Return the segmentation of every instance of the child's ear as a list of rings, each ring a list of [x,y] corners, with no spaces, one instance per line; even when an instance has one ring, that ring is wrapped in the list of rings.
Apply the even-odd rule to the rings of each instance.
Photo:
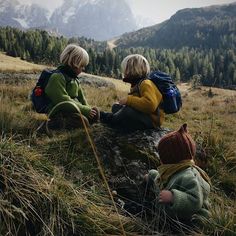
[[[183,124],[179,130],[180,132],[185,133],[183,132],[187,133],[188,132],[187,128],[187,124],[185,124],[187,123]]]

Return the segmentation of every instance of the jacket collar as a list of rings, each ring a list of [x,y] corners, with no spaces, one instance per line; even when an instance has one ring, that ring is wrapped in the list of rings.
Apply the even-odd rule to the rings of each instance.
[[[77,75],[71,67],[67,65],[59,65],[57,69],[63,74],[69,77],[70,78],[76,79],[77,77]]]
[[[133,77],[134,78],[130,77],[125,77],[124,79],[123,77],[123,82],[126,82],[131,84],[131,87],[133,87],[138,84],[140,83],[138,82],[140,82],[144,79],[146,79],[142,77],[142,78],[137,77],[139,78],[135,77],[137,78]]]

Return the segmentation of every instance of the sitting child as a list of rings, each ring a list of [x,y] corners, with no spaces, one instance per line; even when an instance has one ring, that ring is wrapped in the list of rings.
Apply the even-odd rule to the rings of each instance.
[[[193,159],[196,152],[196,147],[195,143],[191,137],[187,132],[187,124],[184,124],[179,130],[170,133],[162,137],[157,147],[161,163],[157,170],[150,170],[147,176],[145,176],[151,189],[155,196],[153,203],[154,203],[154,214],[157,215],[161,212],[169,218],[176,221],[191,225],[196,223],[200,216],[205,217],[209,217],[208,204],[208,197],[210,190],[210,180],[207,174],[199,167],[195,165]]]
[[[150,129],[160,127],[163,122],[164,118],[164,111],[158,108],[162,100],[162,95],[155,85],[151,80],[145,79],[150,71],[150,67],[148,62],[144,56],[137,54],[133,54],[125,57],[121,64],[122,73],[125,75],[123,81],[131,84],[130,92],[127,97],[120,99],[119,103],[113,105],[112,109],[112,113],[100,112],[100,121],[114,127],[123,128],[121,129],[133,131],[139,129]]]
[[[81,127],[82,123],[82,119],[87,125],[96,121],[98,116],[98,109],[95,107],[90,107],[85,97],[77,76],[82,72],[89,61],[89,57],[88,53],[84,49],[77,45],[73,44],[68,44],[62,52],[60,56],[60,61],[62,64],[57,68],[57,72],[53,73],[50,78],[45,88],[45,93],[50,100],[48,111],[48,117],[51,119],[48,123],[51,128],[58,128],[64,126],[68,128],[74,128]]]

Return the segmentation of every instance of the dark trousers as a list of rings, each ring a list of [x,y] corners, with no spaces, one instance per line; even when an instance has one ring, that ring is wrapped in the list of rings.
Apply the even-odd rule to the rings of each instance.
[[[154,128],[150,115],[139,111],[126,105],[114,104],[112,107],[112,113],[101,112],[100,117],[101,122],[104,123],[108,124],[109,126],[121,129],[125,131],[132,131],[139,130],[150,129]]]

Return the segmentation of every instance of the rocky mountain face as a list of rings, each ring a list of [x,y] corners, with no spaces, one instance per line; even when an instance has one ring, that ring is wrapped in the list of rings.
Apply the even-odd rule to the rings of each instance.
[[[22,5],[18,0],[0,0],[0,26],[10,26],[25,29],[34,28],[38,28],[50,30],[53,30],[59,34],[69,37],[83,36],[99,40],[104,40],[109,39],[127,32],[128,32],[138,29],[135,20],[130,9],[125,0],[114,1],[106,0],[67,0],[49,16],[49,11],[35,4],[29,5]]]
[[[35,4],[30,5],[26,5],[20,4],[20,2],[16,0],[0,0],[0,26],[10,26],[24,29],[37,27],[38,28],[42,28],[46,27],[49,23],[47,16],[49,14],[48,10],[44,9],[41,7]]]
[[[83,36],[100,40],[108,39],[119,35],[123,32],[128,32],[136,29],[135,19],[132,14],[130,9],[124,0],[115,1],[105,0],[84,0],[80,1],[76,0],[70,0],[65,2],[60,8],[56,9],[52,16],[51,21],[52,26],[58,29],[58,32],[62,33],[67,36],[71,37],[75,35]]]

